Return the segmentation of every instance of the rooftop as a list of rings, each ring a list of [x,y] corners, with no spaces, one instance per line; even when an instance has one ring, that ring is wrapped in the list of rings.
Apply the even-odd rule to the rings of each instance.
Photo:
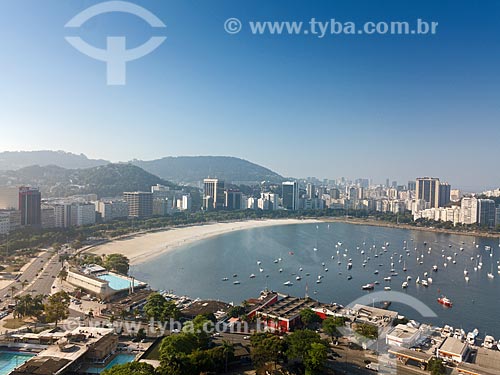
[[[498,351],[482,348],[478,348],[475,363],[481,367],[493,369],[500,373],[500,352]]]
[[[415,334],[419,332],[419,329],[412,327],[407,326],[407,325],[400,324],[395,327],[388,334],[388,335],[402,339],[408,339],[412,338]]]
[[[300,298],[287,296],[275,303],[262,309],[261,313],[269,316],[276,317],[289,320],[293,319],[298,316],[303,309],[317,307],[320,303],[309,298]]]
[[[220,301],[206,300],[202,301],[198,301],[194,302],[189,306],[185,308],[181,311],[182,315],[189,317],[196,317],[197,315],[214,314],[221,311],[226,312],[231,308],[231,305]]]
[[[70,363],[71,361],[67,359],[63,358],[37,356],[32,358],[10,374],[13,375],[30,374],[37,375],[52,375],[56,374]]]
[[[453,337],[449,337],[445,339],[441,345],[438,350],[442,352],[445,352],[451,354],[462,355],[467,348],[467,344],[458,339],[457,339]]]

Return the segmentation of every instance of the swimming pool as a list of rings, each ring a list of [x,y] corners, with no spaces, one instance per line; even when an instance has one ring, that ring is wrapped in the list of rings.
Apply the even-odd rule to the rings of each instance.
[[[8,352],[4,351],[0,353],[0,375],[7,375],[19,366],[20,366],[34,356],[36,354],[17,352]]]
[[[99,374],[105,370],[109,369],[114,366],[131,362],[135,359],[135,355],[131,354],[117,354],[110,362],[106,367],[89,367],[85,372],[89,374]]]
[[[131,280],[125,277],[116,276],[112,274],[104,274],[96,276],[100,279],[109,282],[109,287],[115,290],[125,290],[129,288],[131,284]],[[136,287],[140,285],[140,283],[135,280],[134,281],[134,286]]]

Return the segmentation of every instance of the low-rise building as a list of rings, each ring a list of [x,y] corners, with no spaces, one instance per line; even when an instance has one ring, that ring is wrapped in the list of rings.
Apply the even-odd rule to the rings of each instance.
[[[421,333],[420,329],[406,325],[399,324],[387,333],[386,338],[386,343],[391,346],[403,347],[404,348],[409,348],[415,345],[421,337]]]
[[[49,346],[38,354],[14,370],[9,374],[18,375],[34,374],[39,375],[56,375],[74,373],[83,371],[85,374],[85,368],[91,366],[96,363],[105,363],[109,361],[112,355],[116,350],[118,343],[118,338],[113,329],[92,327],[79,327],[67,333],[54,344]]]
[[[270,330],[274,331],[287,332],[291,330],[295,327],[301,325],[300,312],[305,309],[310,309],[320,306],[319,302],[316,301],[309,298],[300,298],[287,296],[282,299],[270,305],[268,305],[256,313],[256,314]]]
[[[438,358],[459,363],[463,362],[466,358],[468,354],[469,350],[468,344],[460,340],[453,337],[447,337],[441,344],[437,350],[436,355]]]
[[[106,271],[92,272],[85,273],[85,270],[81,272],[75,269],[70,269],[65,280],[72,285],[83,289],[88,293],[93,295],[103,300],[108,300],[116,295],[129,292],[133,293],[135,289],[143,288],[147,286],[146,283],[136,280],[133,278]]]

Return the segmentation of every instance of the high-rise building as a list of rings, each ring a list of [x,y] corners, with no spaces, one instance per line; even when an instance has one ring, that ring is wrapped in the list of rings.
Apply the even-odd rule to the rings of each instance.
[[[329,192],[331,199],[339,199],[340,197],[340,190],[337,188],[331,188]]]
[[[477,222],[480,226],[491,227],[495,227],[496,215],[496,208],[495,201],[490,199],[477,199]]]
[[[450,192],[450,200],[456,202],[460,200],[462,196],[462,194],[460,190],[458,189],[451,189]]]
[[[55,228],[55,210],[53,206],[42,206],[41,211],[41,227],[44,229]]]
[[[21,212],[21,225],[26,226],[30,226],[41,227],[41,194],[39,190],[35,188],[27,187],[20,187],[19,190],[19,209]]]
[[[101,217],[104,222],[119,218],[127,218],[128,214],[128,205],[125,201],[117,200],[110,200],[106,201],[102,200],[102,201],[95,202],[96,211],[101,215]]]
[[[19,210],[19,187],[0,187],[0,209],[7,210]]]
[[[461,202],[461,206],[460,221],[462,224],[469,225],[477,223],[478,211],[478,202],[477,198],[473,197],[464,197]]]
[[[310,183],[309,182],[306,186],[306,194],[308,199],[311,199],[316,197],[316,188],[314,184]]]
[[[416,178],[416,199],[421,200],[426,202],[426,208],[439,207],[439,189],[440,183],[438,178],[422,177],[424,178]]]
[[[412,181],[410,180],[407,185],[407,189],[411,191],[415,191],[416,189],[416,181]]]
[[[438,207],[443,207],[447,206],[450,202],[451,196],[451,188],[449,184],[447,183],[440,183],[439,188]]]
[[[236,190],[226,190],[224,191],[225,197],[225,208],[229,210],[238,210],[242,209],[242,194],[240,191]]]
[[[153,212],[153,194],[150,192],[123,192],[124,199],[128,205],[128,216],[138,218],[144,218],[152,216]]]
[[[205,210],[215,210],[224,208],[225,204],[224,181],[217,179],[208,178],[204,180],[204,194],[203,201]]]
[[[299,187],[297,182],[293,181],[287,181],[282,183],[282,205],[285,209],[290,210],[299,210]]]
[[[184,211],[193,209],[192,208],[192,200],[191,195],[187,194],[186,194],[182,196],[182,204],[181,209]]]

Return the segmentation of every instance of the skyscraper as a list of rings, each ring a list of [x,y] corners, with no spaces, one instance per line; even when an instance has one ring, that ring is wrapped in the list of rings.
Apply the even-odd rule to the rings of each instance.
[[[19,210],[19,187],[0,187],[0,209],[11,210]]]
[[[421,200],[426,202],[426,208],[435,208],[439,207],[439,187],[440,183],[438,178],[422,177],[424,178],[416,178],[416,199]]]
[[[294,181],[288,181],[282,183],[282,204],[285,209],[290,210],[298,210],[299,206],[299,190],[298,183]]]
[[[494,227],[496,220],[496,208],[495,201],[491,199],[477,199],[477,223],[481,226],[490,227]]]
[[[314,184],[310,183],[308,183],[306,187],[306,194],[308,199],[311,199],[316,197],[316,188]]]
[[[225,205],[226,209],[231,210],[238,210],[242,209],[242,194],[240,191],[236,190],[227,190],[224,192],[225,196]]]
[[[225,204],[224,181],[217,179],[206,178],[208,179],[204,179],[204,210],[220,209],[224,208]]]
[[[41,194],[39,190],[35,188],[27,187],[19,187],[19,209],[21,212],[21,225],[26,226],[34,226],[38,227],[41,226]]]
[[[407,189],[411,191],[415,191],[416,189],[416,181],[410,181],[412,180],[408,181]]]
[[[438,205],[439,207],[443,207],[447,206],[450,202],[451,194],[451,188],[449,184],[447,183],[440,183],[439,188],[439,194]]]
[[[149,192],[123,192],[124,199],[128,205],[128,217],[142,218],[149,217],[153,215],[153,193]]]
[[[460,221],[462,224],[469,225],[477,223],[478,211],[478,202],[477,198],[473,197],[464,197],[461,201],[461,212]]]

